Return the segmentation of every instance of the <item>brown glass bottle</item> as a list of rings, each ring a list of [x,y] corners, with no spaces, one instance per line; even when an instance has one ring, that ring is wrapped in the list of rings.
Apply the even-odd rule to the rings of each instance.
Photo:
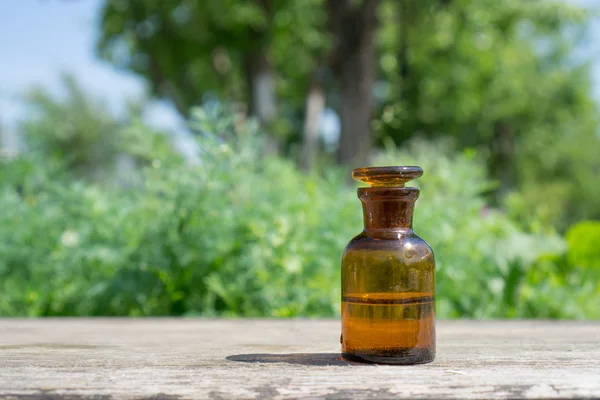
[[[412,187],[404,187],[405,183],[422,175],[421,167],[377,167],[354,169],[353,178],[372,186],[358,189],[358,196],[362,203],[364,218],[364,230],[347,245],[342,258],[342,356],[349,360],[376,363],[399,364],[415,364],[431,362],[435,356],[435,264],[433,252],[427,243],[412,231],[412,221],[414,204],[419,194],[419,189]]]

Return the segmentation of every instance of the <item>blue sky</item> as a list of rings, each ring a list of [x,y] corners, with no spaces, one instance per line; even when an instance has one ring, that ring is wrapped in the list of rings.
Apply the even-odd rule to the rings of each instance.
[[[134,98],[143,94],[145,90],[144,82],[135,75],[118,70],[96,58],[94,50],[97,28],[98,11],[102,0],[0,0],[0,123],[12,127],[25,113],[19,99],[19,95],[33,86],[40,85],[55,91],[60,89],[59,75],[63,72],[73,72],[85,89],[104,99],[118,112],[126,98]],[[157,104],[150,111],[149,119],[159,125],[174,127],[180,122],[169,105]]]
[[[97,60],[94,51],[98,12],[103,0],[0,0],[0,124],[11,127],[25,114],[18,95],[35,85],[41,85],[58,91],[60,73],[67,71],[73,72],[85,88],[105,99],[117,111],[125,99],[141,95],[144,91],[144,82],[132,74],[117,70],[107,64]],[[172,128],[180,126],[181,122],[168,104],[158,102],[150,111],[148,117],[155,125]],[[594,70],[595,85],[597,97],[600,98],[600,22],[596,22],[592,29],[592,38],[586,48],[597,60]],[[600,0],[569,0],[575,3],[596,7],[600,6]]]

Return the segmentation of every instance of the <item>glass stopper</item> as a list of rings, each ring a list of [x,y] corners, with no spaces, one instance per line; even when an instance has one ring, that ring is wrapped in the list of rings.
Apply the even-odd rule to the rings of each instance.
[[[387,166],[383,167],[372,167],[358,168],[353,170],[352,175],[353,179],[363,182],[373,187],[404,187],[406,182],[419,178],[423,175],[423,168],[416,166]]]

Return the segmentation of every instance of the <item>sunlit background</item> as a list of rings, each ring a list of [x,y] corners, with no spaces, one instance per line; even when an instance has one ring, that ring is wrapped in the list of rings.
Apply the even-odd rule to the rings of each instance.
[[[339,258],[346,243],[362,229],[361,207],[349,178],[351,168],[366,165],[421,165],[426,175],[417,182],[423,192],[415,210],[415,230],[433,246],[438,263],[437,312],[442,318],[600,318],[600,5],[596,1],[398,0],[291,0],[284,2],[265,0],[19,0],[0,4],[0,315],[133,315],[332,316],[339,314]]]

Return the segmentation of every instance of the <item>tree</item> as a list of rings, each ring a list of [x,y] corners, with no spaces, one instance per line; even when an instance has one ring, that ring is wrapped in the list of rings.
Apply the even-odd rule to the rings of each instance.
[[[598,148],[598,109],[591,92],[589,67],[585,60],[573,58],[574,51],[585,34],[587,16],[584,10],[568,4],[538,0],[529,1],[457,0],[447,2],[429,1],[419,3],[405,0],[384,2],[379,52],[382,78],[391,84],[377,123],[379,137],[391,137],[399,145],[415,135],[430,137],[450,135],[454,137],[459,148],[477,148],[487,153],[490,172],[499,184],[494,200],[498,205],[514,190],[528,192],[529,214],[553,198],[574,216],[576,204],[584,199],[579,193],[585,191],[578,183],[568,189],[558,182],[570,179],[578,180],[578,176],[599,167],[588,149]],[[561,208],[556,205],[549,213],[560,220]]]
[[[569,204],[567,210],[581,210],[575,204],[594,194],[575,178],[597,169],[596,157],[588,152],[598,146],[597,108],[591,97],[589,66],[572,56],[585,32],[588,17],[583,9],[562,2],[507,0],[213,0],[182,2],[171,0],[106,0],[102,18],[102,35],[98,46],[104,59],[146,77],[156,95],[172,100],[184,116],[190,106],[209,98],[233,99],[259,118],[271,136],[284,143],[284,150],[295,156],[295,144],[302,142],[301,165],[309,170],[318,153],[318,116],[325,106],[336,108],[342,120],[342,129],[337,158],[340,163],[351,165],[366,164],[372,144],[389,137],[400,146],[415,136],[453,136],[459,149],[475,148],[487,154],[488,166],[499,187],[489,199],[500,206],[515,189],[525,193],[532,187],[529,203],[535,203],[534,192],[560,198],[557,204]],[[600,215],[599,207],[587,202],[586,215]]]
[[[111,113],[102,101],[87,94],[80,86],[72,75],[63,75],[62,80],[66,95],[61,98],[42,88],[31,89],[25,96],[26,104],[30,112],[30,118],[23,122],[20,127],[28,148],[51,159],[63,161],[68,169],[76,176],[100,179],[114,166],[118,152],[118,133],[121,127],[121,121]]]
[[[165,134],[148,128],[143,122],[144,102],[128,103],[128,112],[122,117],[115,115],[103,101],[87,93],[72,75],[66,74],[61,78],[66,95],[58,96],[42,88],[31,89],[25,96],[29,118],[21,123],[20,128],[29,151],[39,155],[47,161],[59,163],[76,178],[99,181],[113,181],[115,172],[123,178],[129,168],[139,165],[148,164],[157,159],[175,155],[175,150],[170,138]]]
[[[187,118],[190,107],[212,97],[236,101],[245,105],[250,115],[257,116],[264,125],[273,124],[283,108],[277,99],[278,91],[291,98],[288,91],[278,86],[292,85],[297,89],[303,83],[308,81],[308,72],[311,68],[312,46],[323,46],[317,27],[320,23],[317,18],[306,18],[305,14],[321,0],[294,0],[290,1],[268,0],[214,0],[182,2],[177,0],[107,0],[102,11],[102,34],[98,47],[101,56],[112,63],[143,76],[150,84],[153,94],[171,100],[183,116]],[[280,63],[288,63],[283,69],[289,78],[285,85],[278,85]],[[289,83],[298,76],[297,70],[301,71],[303,82]],[[285,43],[282,47],[281,38]]]
[[[283,118],[293,119],[307,103],[309,112],[305,117],[303,164],[309,168],[315,152],[317,119],[325,104],[325,91],[333,88],[323,71],[332,70],[341,94],[342,137],[338,157],[340,163],[348,163],[354,159],[365,160],[371,145],[372,88],[375,77],[374,39],[376,32],[376,13],[379,0],[329,1],[326,9],[323,0],[251,0],[208,0],[200,2],[107,0],[102,13],[102,37],[99,43],[100,55],[111,62],[144,76],[150,83],[154,94],[172,100],[182,115],[187,117],[188,109],[211,94],[246,104],[249,114],[257,117],[276,136],[293,136],[294,129],[285,123],[276,124],[275,119],[283,112]],[[330,46],[328,32],[332,35],[334,45]]]
[[[372,143],[371,128],[371,119],[373,108],[373,87],[375,80],[376,67],[375,62],[375,39],[377,23],[377,10],[380,0],[364,0],[360,2],[345,0],[328,0],[328,7],[330,19],[330,26],[336,47],[331,66],[334,73],[339,78],[341,97],[341,133],[337,161],[341,164],[353,164],[357,166],[365,165]]]

